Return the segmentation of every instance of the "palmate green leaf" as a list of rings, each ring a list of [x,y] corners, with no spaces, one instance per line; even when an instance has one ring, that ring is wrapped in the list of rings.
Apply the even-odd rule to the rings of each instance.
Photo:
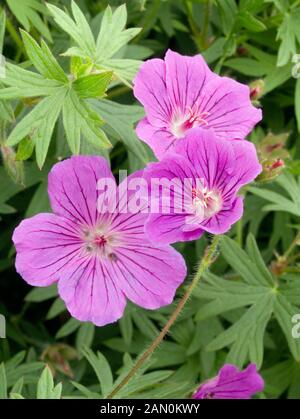
[[[297,43],[300,44],[300,28],[299,24],[300,14],[300,8],[295,8],[289,13],[285,13],[283,21],[278,30],[277,39],[281,40],[281,44],[278,52],[278,56],[277,65],[280,67],[286,65],[290,61],[291,55],[297,53]]]
[[[279,398],[283,393],[287,391],[288,398],[292,398],[299,399],[300,390],[299,386],[300,380],[300,367],[298,363],[291,359],[284,361],[279,363],[266,370],[262,371],[262,375],[264,379],[265,383],[265,390],[264,390],[267,395],[275,398]]]
[[[39,0],[6,0],[7,3],[11,11],[27,31],[30,31],[31,26],[35,27],[44,37],[50,41],[52,41],[51,34],[47,26],[44,22],[40,15],[48,15],[49,13],[47,9],[43,3]]]
[[[45,96],[54,95],[57,89],[62,87],[62,83],[55,80],[46,79],[40,75],[24,69],[14,64],[6,63],[6,77],[1,81],[8,87],[0,89],[0,99],[6,100],[25,97]]]
[[[88,104],[78,97],[74,90],[70,90],[67,95],[63,105],[63,122],[69,147],[74,154],[79,154],[81,134],[84,136],[87,141],[100,150],[111,147],[111,144],[101,128],[104,122],[101,117],[88,106]]]
[[[201,284],[196,293],[199,298],[209,300],[198,311],[196,318],[202,319],[221,314],[240,307],[249,307],[240,318],[235,321],[230,327],[221,333],[207,346],[207,350],[215,351],[227,346],[231,346],[226,361],[237,364],[242,367],[248,358],[259,366],[263,363],[264,337],[268,323],[274,314],[286,338],[290,350],[295,360],[300,361],[300,341],[292,338],[291,330],[292,326],[291,318],[295,313],[299,312],[300,300],[292,297],[300,294],[300,282],[282,281],[279,286],[267,268],[258,250],[254,238],[250,235],[247,240],[246,252],[239,247],[237,243],[228,237],[224,237],[221,248],[223,256],[230,265],[241,277],[241,281],[221,279],[210,273],[205,276],[205,281]]]
[[[109,394],[113,387],[113,377],[112,372],[110,366],[108,362],[102,353],[98,351],[95,355],[92,350],[87,348],[83,348],[82,352],[92,367],[99,381],[103,397],[105,397]]]
[[[54,387],[54,382],[53,377],[51,371],[47,366],[42,373],[37,385],[37,399],[59,399],[61,398],[62,388],[62,384],[60,383],[55,386]]]
[[[84,100],[88,98],[104,96],[112,75],[111,71],[83,76],[74,81],[70,81],[61,68],[46,44],[42,41],[41,46],[28,34],[23,31],[22,35],[27,53],[34,65],[41,74],[34,73],[11,64],[7,64],[7,76],[4,83],[9,87],[0,90],[0,97],[7,100],[18,97],[47,96],[39,102],[31,112],[24,116],[11,132],[7,140],[7,145],[13,146],[19,143],[26,137],[35,148],[37,164],[42,169],[46,158],[55,126],[61,111],[63,115],[63,122],[66,133],[66,137],[71,150],[75,154],[79,154],[81,135],[97,149],[101,150],[112,147],[101,127],[104,123],[100,116],[91,109]]]
[[[80,77],[74,81],[73,85],[74,89],[80,98],[99,98],[104,96],[112,77],[113,72],[103,72],[99,74],[92,74],[85,76]]]
[[[251,14],[249,10],[244,10],[240,12],[239,11],[238,20],[239,24],[243,27],[247,29],[252,32],[259,32],[264,31],[267,29],[264,23]]]
[[[19,122],[10,134],[7,140],[7,145],[12,146],[17,144],[24,138],[28,136],[35,144],[37,164],[41,168],[43,167],[47,154],[55,124],[60,113],[66,94],[66,88],[59,88],[54,95],[45,98],[28,114]]]
[[[282,211],[290,213],[297,216],[300,216],[300,176],[296,179],[292,174],[286,171],[276,179],[276,183],[282,187],[290,197],[286,198],[282,193],[275,192],[271,190],[264,188],[253,187],[249,187],[249,190],[254,194],[272,203],[263,207],[263,211]]]
[[[144,116],[143,108],[136,106],[131,106],[119,104],[115,102],[103,99],[105,100],[91,100],[91,104],[93,108],[98,114],[102,116],[107,125],[116,133],[118,139],[124,143],[128,149],[134,153],[135,155],[144,165],[154,159],[152,154],[142,141],[139,140],[134,129],[134,124]]]
[[[41,43],[41,47],[26,31],[21,30],[22,39],[28,56],[34,66],[39,72],[42,75],[47,79],[51,79],[59,81],[63,83],[67,83],[68,79],[63,70],[60,66],[47,45],[42,39]]]
[[[72,1],[72,11],[74,20],[66,13],[54,5],[48,4],[47,6],[53,16],[55,21],[63,30],[69,34],[77,46],[69,48],[64,55],[81,57],[90,60],[96,68],[110,70],[123,82],[129,85],[133,78],[141,63],[139,60],[117,58],[115,54],[140,32],[141,28],[135,28],[125,29],[127,18],[127,12],[125,4],[119,7],[113,12],[109,5],[104,13],[99,33],[95,41],[88,23],[84,15],[74,1]]]

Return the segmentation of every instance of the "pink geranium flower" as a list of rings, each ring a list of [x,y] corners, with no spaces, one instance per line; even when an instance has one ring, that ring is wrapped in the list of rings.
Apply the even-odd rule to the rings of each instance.
[[[137,127],[137,135],[151,147],[158,159],[161,159],[165,152],[172,150],[177,140],[184,137],[187,132],[192,128],[201,126],[213,129],[218,137],[222,139],[244,139],[252,129],[262,118],[261,110],[256,108],[251,104],[249,87],[230,78],[218,76],[210,70],[201,55],[190,57],[181,55],[168,49],[164,59],[150,59],[142,65],[134,81],[134,95],[143,105],[147,116],[140,121]]]
[[[58,291],[72,316],[82,321],[90,321],[99,326],[116,321],[122,316],[126,303],[126,298],[145,308],[154,309],[171,303],[177,288],[185,278],[186,266],[182,256],[171,247],[151,244],[144,233],[144,225],[147,217],[146,213],[124,213],[122,208],[113,212],[97,211],[97,201],[99,193],[97,189],[97,181],[104,178],[114,180],[105,158],[77,156],[69,159],[55,165],[49,175],[49,195],[54,214],[43,213],[21,222],[14,232],[13,239],[17,251],[16,268],[25,281],[34,286],[46,286],[58,282]],[[130,201],[132,195],[128,193]]]
[[[213,131],[208,129],[195,128],[187,133],[185,138],[176,144],[173,152],[166,153],[162,160],[156,163],[150,163],[144,171],[144,176],[152,190],[151,204],[156,204],[157,209],[156,213],[151,213],[146,223],[146,233],[153,242],[168,243],[198,239],[205,231],[214,234],[224,234],[243,214],[243,199],[236,194],[242,186],[254,180],[261,170],[254,145],[247,141],[238,141],[229,142],[225,140],[217,139]],[[157,187],[161,182],[166,180],[175,183],[173,189]]]
[[[250,364],[245,370],[241,371],[233,365],[227,364],[222,367],[217,376],[203,383],[193,395],[193,399],[250,399],[255,394],[262,391],[264,387],[264,382],[257,370],[255,364]]]

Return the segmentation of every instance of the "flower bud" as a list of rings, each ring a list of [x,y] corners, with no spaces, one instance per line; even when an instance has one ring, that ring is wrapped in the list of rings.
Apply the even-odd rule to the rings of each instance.
[[[270,133],[264,137],[260,144],[257,147],[259,159],[263,169],[261,173],[256,180],[259,182],[265,182],[274,180],[277,176],[281,173],[285,166],[285,162],[289,157],[289,153],[285,148],[285,144],[288,138],[289,134],[286,133],[278,135],[274,135]]]
[[[258,103],[258,101],[262,96],[264,92],[264,88],[265,84],[263,80],[259,79],[254,81],[249,85],[250,89],[250,98],[252,102],[257,103]]]
[[[4,166],[8,174],[12,179],[15,183],[22,184],[23,186],[24,182],[24,171],[23,162],[16,159],[16,154],[13,148],[7,146],[3,144],[0,147],[1,152]]]
[[[41,359],[46,363],[47,363],[54,376],[58,372],[73,378],[74,376],[73,372],[69,363],[69,361],[76,359],[78,356],[77,351],[72,347],[66,344],[54,344],[48,346],[41,355]]]

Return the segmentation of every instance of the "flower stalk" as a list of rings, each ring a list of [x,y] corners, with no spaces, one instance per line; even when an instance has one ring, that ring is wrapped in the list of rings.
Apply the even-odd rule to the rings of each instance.
[[[182,298],[181,298],[166,324],[147,350],[143,353],[132,368],[119,384],[118,384],[106,398],[111,399],[115,397],[119,393],[122,388],[128,384],[145,362],[153,353],[168,333],[170,329],[177,319],[199,282],[206,270],[210,267],[214,260],[214,258],[217,248],[222,236],[220,235],[215,235],[210,245],[206,250],[196,273],[193,279]]]

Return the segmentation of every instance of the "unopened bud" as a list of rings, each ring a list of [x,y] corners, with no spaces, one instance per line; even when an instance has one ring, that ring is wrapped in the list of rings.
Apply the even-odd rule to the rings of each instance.
[[[259,159],[263,169],[261,174],[258,176],[257,181],[260,182],[265,182],[274,180],[282,171],[286,165],[285,162],[290,157],[288,151],[284,148],[289,135],[288,133],[284,133],[279,135],[274,135],[270,133],[266,136],[265,136],[257,147]]]
[[[264,90],[265,84],[263,80],[259,79],[254,81],[249,85],[250,89],[250,97],[251,101],[256,102],[261,98],[264,92]]]
[[[41,359],[46,363],[47,363],[54,376],[58,372],[59,372],[72,378],[74,377],[69,361],[79,358],[76,350],[70,346],[66,344],[55,344],[53,345],[49,345],[44,351],[41,356]]]
[[[6,171],[11,178],[14,182],[20,184],[24,185],[24,169],[23,162],[16,159],[16,154],[13,148],[7,146],[3,144],[0,148],[4,166]]]

